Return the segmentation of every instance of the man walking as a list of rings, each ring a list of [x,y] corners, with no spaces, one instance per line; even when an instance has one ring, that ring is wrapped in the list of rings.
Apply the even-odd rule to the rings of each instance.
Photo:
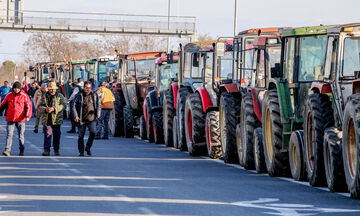
[[[113,94],[106,86],[107,83],[103,81],[103,82],[100,83],[100,86],[96,92],[97,92],[101,101],[101,115],[98,121],[97,129],[97,133],[95,139],[100,139],[101,137],[102,130],[104,127],[104,135],[101,139],[108,139],[109,131],[109,120],[111,111],[114,107],[114,103],[115,99]]]
[[[3,101],[6,95],[11,91],[11,87],[9,85],[8,81],[4,81],[4,85],[1,87],[0,88],[1,99],[0,101]],[[3,112],[3,111],[1,111],[0,114],[1,117]]]
[[[59,155],[60,142],[61,130],[61,125],[63,122],[63,112],[66,107],[66,103],[65,99],[61,94],[57,92],[57,86],[55,82],[50,82],[48,86],[48,91],[41,99],[40,103],[39,108],[42,113],[42,120],[44,135],[44,149],[43,156],[50,156],[51,140],[53,136],[53,146],[55,155]]]
[[[35,116],[36,118],[34,130],[34,133],[38,133],[38,128],[40,120],[42,114],[43,113],[39,111],[38,108],[40,104],[42,96],[45,95],[48,90],[47,88],[47,84],[45,83],[44,82],[41,86],[41,88],[36,91],[34,95],[34,104],[36,112]]]
[[[3,156],[10,156],[13,134],[15,126],[18,130],[19,138],[19,156],[24,156],[24,142],[25,122],[30,120],[32,113],[32,108],[31,101],[28,95],[20,90],[22,86],[20,82],[15,82],[13,85],[12,91],[5,97],[0,106],[0,112],[7,108],[6,118],[7,124],[7,129],[6,146],[3,152]]]
[[[75,122],[79,123],[78,147],[79,152],[79,156],[84,156],[84,137],[87,127],[90,133],[86,146],[85,150],[90,157],[91,153],[91,147],[95,136],[96,130],[96,120],[100,117],[101,113],[101,103],[99,99],[97,94],[91,90],[92,86],[91,82],[87,81],[84,84],[84,89],[77,94],[72,105],[72,110]]]

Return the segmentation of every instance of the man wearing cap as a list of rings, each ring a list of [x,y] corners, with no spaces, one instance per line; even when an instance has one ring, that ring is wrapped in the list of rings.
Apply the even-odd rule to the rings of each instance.
[[[100,84],[100,86],[96,91],[99,96],[99,98],[101,101],[101,115],[98,121],[97,129],[97,133],[95,137],[95,139],[100,139],[102,130],[104,127],[104,134],[102,138],[103,139],[108,139],[109,131],[109,120],[111,111],[114,107],[114,103],[115,99],[113,93],[106,86],[106,82],[102,81]]]
[[[7,129],[6,146],[3,152],[3,156],[10,156],[11,148],[14,129],[16,127],[18,131],[19,137],[19,156],[24,156],[24,142],[25,122],[30,120],[32,113],[32,106],[31,101],[29,97],[26,93],[21,91],[22,86],[20,82],[15,82],[10,93],[6,95],[0,106],[0,112],[7,108],[6,117],[7,125]]]
[[[47,88],[47,84],[45,83],[44,82],[41,86],[41,88],[36,91],[34,95],[34,105],[36,109],[36,118],[34,130],[34,133],[38,133],[38,128],[40,120],[42,113],[38,110],[37,110],[40,104],[41,98],[44,94],[45,95],[48,90]]]
[[[59,155],[60,142],[61,130],[61,126],[63,122],[63,112],[66,107],[66,102],[64,96],[56,91],[57,90],[57,86],[55,82],[50,82],[48,85],[48,92],[43,95],[40,102],[38,109],[42,112],[42,120],[44,135],[44,149],[43,156],[50,156],[51,140],[53,136],[53,146],[55,155]]]

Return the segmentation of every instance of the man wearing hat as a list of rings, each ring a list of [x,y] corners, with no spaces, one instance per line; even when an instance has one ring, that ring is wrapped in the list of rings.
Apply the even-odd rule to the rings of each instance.
[[[60,142],[61,130],[61,126],[63,122],[63,112],[66,107],[66,102],[64,96],[56,91],[57,90],[57,86],[55,82],[50,82],[48,85],[48,92],[43,95],[40,102],[38,109],[42,112],[42,120],[44,135],[44,149],[43,156],[50,156],[51,140],[53,136],[53,146],[55,155],[59,155]]]
[[[45,83],[44,82],[41,86],[41,88],[37,90],[36,91],[34,95],[34,104],[36,112],[36,118],[34,130],[34,133],[38,133],[38,128],[42,113],[41,112],[37,110],[40,104],[41,98],[44,94],[45,95],[48,90],[47,88],[47,84]]]
[[[29,97],[25,92],[21,91],[22,86],[20,82],[15,82],[10,93],[6,95],[0,106],[0,112],[7,108],[6,116],[7,126],[7,130],[6,145],[5,149],[3,153],[4,156],[10,156],[11,149],[12,143],[12,139],[15,126],[18,130],[19,138],[19,156],[24,156],[24,142],[25,122],[30,120],[32,113],[32,106],[31,101]]]

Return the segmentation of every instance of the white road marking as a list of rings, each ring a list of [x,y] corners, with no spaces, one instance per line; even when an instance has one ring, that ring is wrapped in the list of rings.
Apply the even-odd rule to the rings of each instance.
[[[83,173],[77,169],[68,169],[71,171],[78,174],[79,174]]]
[[[138,208],[138,209],[147,215],[155,215],[153,216],[158,215],[156,213],[149,209],[145,207],[142,207]]]
[[[82,176],[83,178],[87,180],[92,182],[96,182],[97,180],[91,177],[87,176]]]
[[[58,162],[60,161],[56,158],[50,157],[51,160],[57,162]]]
[[[117,194],[116,196],[120,198],[120,200],[131,203],[134,203],[137,202],[133,199],[126,196],[122,194]]]

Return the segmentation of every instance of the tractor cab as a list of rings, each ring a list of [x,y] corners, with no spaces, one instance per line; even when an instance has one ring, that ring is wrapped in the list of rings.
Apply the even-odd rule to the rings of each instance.
[[[85,81],[90,80],[88,79],[92,78],[92,74],[94,74],[94,65],[95,61],[89,60],[77,60],[75,61],[69,61],[69,68],[71,80],[74,82],[76,82],[78,78],[82,78]]]
[[[50,77],[50,70],[49,63],[47,62],[43,62],[39,63],[36,63],[34,71],[35,74],[34,75],[36,81],[41,83],[44,82],[48,82],[48,80]]]
[[[104,57],[99,57],[93,58],[91,59],[92,63],[93,64],[88,64],[88,67],[90,67],[88,78],[91,79],[91,78],[95,80],[97,83],[98,84],[103,81],[109,81],[110,79],[110,73],[108,73],[107,68],[107,64],[108,62],[112,62],[115,63],[116,61],[116,57],[112,56],[102,56]]]

